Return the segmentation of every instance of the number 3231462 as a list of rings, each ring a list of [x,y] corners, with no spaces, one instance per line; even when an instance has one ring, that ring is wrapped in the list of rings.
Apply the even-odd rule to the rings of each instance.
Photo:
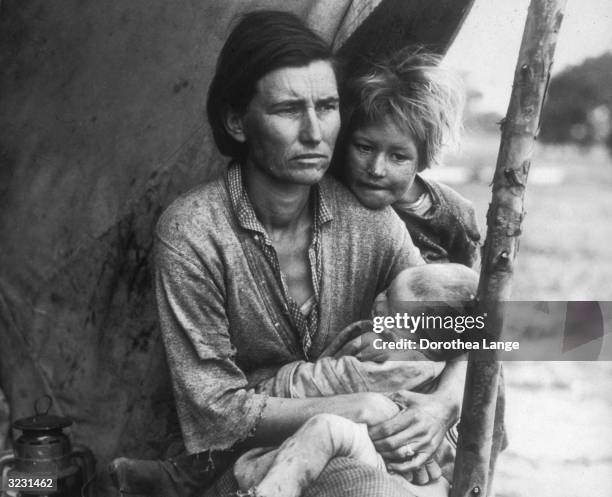
[[[43,477],[45,478],[20,478],[10,477],[5,480],[5,490],[39,490],[44,489],[53,490],[57,489],[57,483],[55,478]]]

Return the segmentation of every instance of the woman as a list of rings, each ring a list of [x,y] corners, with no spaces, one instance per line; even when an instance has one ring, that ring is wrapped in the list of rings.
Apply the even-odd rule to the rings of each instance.
[[[339,128],[338,93],[330,48],[295,17],[287,13],[260,11],[245,16],[233,29],[220,54],[206,107],[217,147],[233,159],[224,177],[195,189],[175,201],[161,217],[156,234],[156,278],[158,309],[183,437],[189,453],[231,451],[238,455],[247,448],[279,444],[316,414],[336,414],[371,427],[371,435],[388,457],[406,459],[405,438],[415,435],[430,439],[414,464],[428,460],[458,413],[457,375],[446,375],[428,412],[422,413],[420,424],[418,409],[400,415],[398,404],[381,394],[368,392],[309,399],[284,399],[255,392],[257,384],[291,361],[316,359],[338,332],[352,322],[365,318],[376,296],[402,269],[423,263],[401,221],[388,209],[366,210],[343,186],[325,177]],[[388,476],[341,457],[325,468],[317,482],[321,495],[337,495],[339,488],[347,495],[406,495]],[[217,495],[237,490],[230,470],[207,493]],[[339,483],[348,473],[365,482],[349,491]]]

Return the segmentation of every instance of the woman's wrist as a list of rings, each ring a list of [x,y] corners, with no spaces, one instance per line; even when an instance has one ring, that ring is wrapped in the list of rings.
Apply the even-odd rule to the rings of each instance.
[[[448,362],[438,384],[438,388],[432,393],[445,408],[446,415],[445,417],[448,421],[449,427],[459,421],[461,410],[467,362],[463,360]]]
[[[455,395],[449,395],[444,392],[440,392],[434,394],[442,405],[444,409],[444,418],[447,424],[447,428],[451,427],[459,421],[461,408],[461,400]]]

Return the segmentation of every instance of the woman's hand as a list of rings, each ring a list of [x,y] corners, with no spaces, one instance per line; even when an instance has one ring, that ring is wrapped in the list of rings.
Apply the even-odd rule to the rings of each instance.
[[[448,402],[441,396],[435,394],[421,394],[403,390],[390,395],[392,399],[405,407],[394,417],[369,428],[369,434],[377,450],[385,460],[389,470],[402,474],[413,472],[419,481],[424,477],[419,475],[426,463],[429,464],[436,450],[441,443],[448,429],[457,421],[458,412],[455,406]]]

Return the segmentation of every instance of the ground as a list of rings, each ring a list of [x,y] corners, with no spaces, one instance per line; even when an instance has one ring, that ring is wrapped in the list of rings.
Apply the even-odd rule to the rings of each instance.
[[[612,362],[567,362],[509,362],[505,364],[507,389],[507,423],[510,445],[500,458],[495,485],[498,497],[612,497]],[[604,149],[582,150],[571,147],[541,147],[536,150],[526,194],[526,215],[513,285],[513,300],[612,300],[612,258],[609,253],[612,242],[612,160]],[[498,136],[468,136],[462,154],[446,158],[448,165],[434,172],[443,180],[448,179],[452,186],[473,201],[484,233],[486,210],[491,197],[490,183],[498,145]],[[605,328],[609,339],[611,319],[606,319]]]

